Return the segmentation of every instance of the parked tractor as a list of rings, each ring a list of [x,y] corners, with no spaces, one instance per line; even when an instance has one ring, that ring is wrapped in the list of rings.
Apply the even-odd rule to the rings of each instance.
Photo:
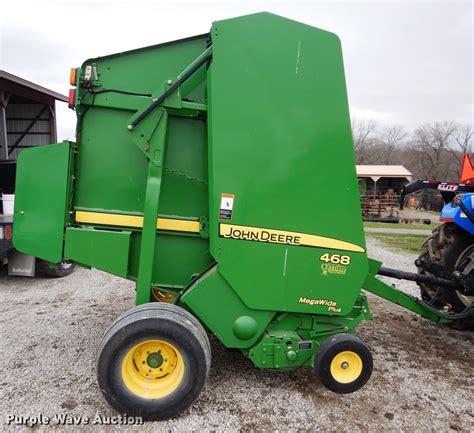
[[[441,225],[437,227],[423,244],[421,254],[415,263],[418,269],[419,274],[438,277],[459,284],[459,288],[455,291],[448,285],[439,285],[434,282],[419,282],[422,298],[435,306],[459,313],[471,308],[474,301],[474,170],[470,157],[466,153],[461,168],[460,183],[416,180],[402,188],[401,201],[401,208],[407,196],[421,190],[427,189],[439,191],[445,203],[440,215]],[[472,315],[456,321],[455,326],[461,327],[474,325]]]
[[[289,370],[309,366],[326,388],[338,393],[351,393],[364,386],[372,374],[373,362],[369,347],[355,334],[357,325],[372,318],[365,291],[369,291],[435,322],[449,323],[471,312],[447,312],[426,301],[417,299],[383,282],[377,275],[392,272],[367,256],[361,212],[340,39],[335,34],[267,13],[262,13],[215,22],[208,34],[108,56],[89,59],[71,73],[70,105],[77,113],[77,141],[24,150],[19,156],[16,194],[14,244],[18,249],[54,263],[66,259],[87,268],[93,267],[136,282],[136,306],[119,317],[104,335],[97,356],[98,384],[106,400],[119,412],[151,419],[169,419],[189,407],[198,397],[207,380],[212,355],[208,335],[212,333],[227,348],[237,349],[258,368]],[[435,281],[461,290],[462,284],[427,275],[409,274],[409,278]],[[42,177],[31,176],[41,165]]]

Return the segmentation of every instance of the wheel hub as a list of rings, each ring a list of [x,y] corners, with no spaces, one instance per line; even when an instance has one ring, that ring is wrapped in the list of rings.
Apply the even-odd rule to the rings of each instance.
[[[338,382],[343,383],[350,383],[354,381],[361,375],[363,366],[362,360],[360,356],[356,353],[352,351],[344,351],[337,354],[333,359],[330,366],[331,374],[334,379]]]
[[[174,391],[180,385],[184,372],[184,365],[183,360],[178,350],[170,343],[159,340],[147,340],[132,347],[125,355],[122,365],[122,377],[127,388],[137,395],[144,398],[160,398]]]
[[[154,368],[159,368],[163,363],[163,359],[162,355],[158,352],[152,352],[154,353],[150,353],[147,358],[147,363],[149,367]]]
[[[177,363],[177,354],[172,345],[158,340],[144,342],[137,346],[133,353],[133,361],[140,375],[146,378],[155,379],[168,375],[172,372]]]

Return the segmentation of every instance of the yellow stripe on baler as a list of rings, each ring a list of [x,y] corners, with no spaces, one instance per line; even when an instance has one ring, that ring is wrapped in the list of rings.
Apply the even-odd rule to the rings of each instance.
[[[82,211],[76,211],[76,222],[80,223],[97,224],[102,225],[143,228],[143,217],[130,215],[94,212]],[[200,233],[200,221],[184,220],[169,218],[157,218],[157,230],[164,230],[195,233]]]
[[[219,235],[224,238],[228,238],[249,241],[284,244],[289,245],[314,247],[355,252],[360,253],[365,252],[364,248],[355,244],[340,240],[311,234],[274,229],[228,224],[221,223],[219,227]]]

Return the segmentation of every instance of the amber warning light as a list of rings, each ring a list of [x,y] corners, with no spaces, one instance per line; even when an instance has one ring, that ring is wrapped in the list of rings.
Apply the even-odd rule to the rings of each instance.
[[[75,104],[76,89],[71,89],[69,90],[68,101],[68,107],[74,110]],[[71,68],[70,71],[70,75],[69,79],[70,85],[75,87],[76,86],[77,74],[77,68]]]
[[[76,86],[77,70],[77,68],[71,68],[70,71],[70,85],[72,86]]]

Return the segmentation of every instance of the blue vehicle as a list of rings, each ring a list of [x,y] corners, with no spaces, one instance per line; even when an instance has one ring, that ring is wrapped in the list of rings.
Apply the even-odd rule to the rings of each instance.
[[[420,288],[422,299],[431,303],[435,307],[458,313],[466,312],[473,309],[474,293],[474,168],[468,155],[465,155],[461,173],[461,183],[442,182],[417,180],[407,185],[402,189],[401,200],[401,209],[407,195],[423,189],[439,190],[445,203],[440,215],[441,225],[435,229],[422,245],[421,254],[415,262],[419,274],[435,277],[432,282],[417,282]],[[458,327],[471,327],[474,323],[472,316],[467,315],[457,322]],[[441,286],[436,283],[436,278],[456,282],[459,286],[455,289],[447,284]]]

